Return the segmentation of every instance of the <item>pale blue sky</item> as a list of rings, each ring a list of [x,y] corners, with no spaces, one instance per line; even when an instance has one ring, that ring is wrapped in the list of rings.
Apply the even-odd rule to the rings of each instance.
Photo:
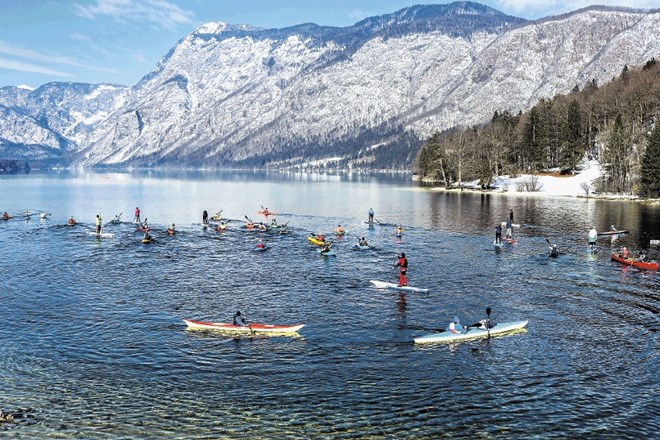
[[[97,0],[0,0],[0,87],[8,85],[26,85],[34,87],[53,81],[66,81],[96,83],[107,82],[128,85],[133,85],[149,72],[177,41],[204,23],[218,21],[234,24],[250,24],[267,28],[281,28],[307,22],[331,26],[349,26],[368,16],[387,14],[415,4],[443,4],[449,1],[363,0],[331,0]],[[660,0],[483,0],[479,2],[511,15],[529,19],[534,19],[575,10],[594,3],[621,6],[647,8],[660,8]]]

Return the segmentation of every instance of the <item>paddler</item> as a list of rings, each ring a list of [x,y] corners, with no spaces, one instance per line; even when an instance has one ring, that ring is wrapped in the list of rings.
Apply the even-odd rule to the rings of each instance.
[[[206,225],[209,223],[208,220],[208,213],[205,209],[203,212],[203,219],[202,223]]]
[[[101,233],[102,223],[102,219],[100,214],[97,214],[96,217],[96,233],[99,234]]]
[[[457,317],[456,315],[446,328],[446,331],[450,332],[454,334],[459,334],[464,332],[464,328],[463,327],[460,323],[458,315]]]
[[[370,208],[368,214],[368,223],[373,223],[374,219],[374,212],[372,208]]]
[[[495,244],[501,244],[501,237],[502,229],[501,224],[497,224],[495,228]]]
[[[9,216],[8,212],[5,211],[3,214],[3,218],[4,220],[8,220],[10,218],[10,214]]]
[[[241,326],[243,327],[248,325],[247,322],[243,316],[242,316],[240,311],[236,311],[236,312],[233,317],[233,325]]]
[[[140,211],[139,207],[136,207],[135,210],[133,222],[136,223],[141,223],[140,215]]]
[[[68,220],[68,225],[75,225],[76,223],[76,222],[73,216],[71,216]]]
[[[341,224],[339,224],[336,229],[336,234],[338,235],[342,235],[346,232],[345,231],[342,227]]]
[[[399,267],[399,280],[398,287],[407,286],[407,273],[408,261],[404,253],[400,253],[402,254],[397,256],[398,258],[397,263],[392,267]]]
[[[259,249],[263,249],[265,248],[265,244],[263,243],[261,239],[259,239],[257,245],[255,246]]]
[[[588,237],[588,242],[592,250],[595,247],[598,235],[597,231],[595,226],[594,225],[590,231],[589,230]]]

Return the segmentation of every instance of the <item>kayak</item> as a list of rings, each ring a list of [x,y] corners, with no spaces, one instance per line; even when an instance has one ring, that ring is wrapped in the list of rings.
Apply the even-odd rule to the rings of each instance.
[[[401,291],[418,292],[425,293],[430,290],[426,288],[420,288],[409,286],[399,286],[395,283],[383,282],[384,281],[371,280],[372,285],[376,288],[381,289],[389,289]]]
[[[167,230],[167,234],[170,235],[174,235],[175,233],[175,229],[169,228]]]
[[[501,241],[506,243],[509,244],[517,244],[518,242],[517,240],[512,238],[507,238],[503,237],[502,236]]]
[[[616,230],[618,231],[614,231],[598,232],[597,235],[600,236],[610,236],[617,235],[626,234],[630,231],[626,230]]]
[[[282,333],[294,333],[301,329],[306,324],[282,325],[278,325],[254,323],[244,326],[235,325],[230,323],[221,323],[198,321],[196,320],[182,319],[190,329],[209,330],[214,330],[238,333],[269,333],[273,334]]]
[[[91,235],[97,238],[110,238],[114,237],[114,234],[110,233],[97,233],[93,231],[88,233]]]
[[[267,250],[269,248],[266,246],[261,247],[255,246],[255,251],[258,252],[262,252]]]
[[[336,255],[335,251],[329,250],[331,251],[323,252],[322,249],[317,249],[317,251],[320,255],[325,256],[336,256]]]
[[[307,237],[308,241],[313,244],[318,246],[322,246],[325,242],[317,239],[315,237],[309,236],[311,237]]]
[[[275,215],[278,215],[275,212],[267,210],[260,210],[256,213],[266,216]]]
[[[638,268],[642,269],[651,270],[658,270],[659,265],[657,261],[640,261],[633,258],[624,258],[619,254],[611,253],[611,260],[620,262],[625,265],[631,265]]]
[[[152,236],[147,238],[143,238],[141,239],[141,243],[146,244],[150,244],[153,240]]]
[[[355,245],[354,245],[352,249],[356,251],[359,250],[367,250],[371,248],[367,245],[364,246],[357,244]]]
[[[456,334],[446,331],[445,332],[433,333],[414,338],[414,343],[440,343],[442,342],[449,343],[486,337],[522,329],[528,324],[527,320],[521,321],[497,324],[489,330],[478,328],[471,328],[465,333]]]

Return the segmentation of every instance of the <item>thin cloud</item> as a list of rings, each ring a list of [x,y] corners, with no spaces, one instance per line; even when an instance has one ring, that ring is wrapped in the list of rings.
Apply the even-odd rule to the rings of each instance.
[[[350,19],[355,21],[356,22],[360,21],[368,17],[371,17],[376,15],[378,15],[371,12],[359,9],[354,9],[350,11],[348,15]]]
[[[64,56],[46,54],[31,50],[13,46],[5,42],[0,40],[0,54],[21,58],[42,63],[51,64],[69,65],[70,66],[115,74],[119,72],[117,70],[83,64]],[[46,66],[44,69],[48,69]]]
[[[574,0],[570,1],[548,0],[495,0],[495,7],[508,13],[521,14],[525,14],[536,18],[565,13],[587,7],[596,4],[604,6],[636,8],[645,8],[649,9],[658,7],[657,0],[599,0],[595,2],[592,0]]]
[[[74,7],[79,16],[91,19],[95,19],[101,16],[108,16],[119,22],[125,23],[130,22],[149,22],[153,27],[160,28],[175,29],[177,25],[192,23],[195,17],[194,12],[181,9],[176,5],[164,0],[145,0],[137,2],[133,0],[96,0],[96,4],[90,5],[75,4]]]
[[[75,78],[75,76],[69,73],[30,63],[10,59],[2,57],[0,57],[0,69],[20,71],[23,72],[43,74],[65,78]]]

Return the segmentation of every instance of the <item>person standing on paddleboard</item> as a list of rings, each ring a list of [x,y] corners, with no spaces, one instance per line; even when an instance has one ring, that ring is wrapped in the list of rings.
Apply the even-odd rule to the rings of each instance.
[[[501,244],[501,236],[502,228],[500,224],[497,224],[495,228],[495,244]]]
[[[141,223],[140,215],[140,211],[139,207],[136,207],[135,210],[134,218],[133,222],[136,223]]]
[[[512,228],[513,226],[512,221],[510,218],[506,223],[506,238],[511,239],[512,239]]]
[[[596,243],[598,234],[595,226],[594,225],[590,231],[589,230],[588,237],[588,242],[592,251],[595,247]]]
[[[208,225],[208,213],[205,209],[203,212],[203,219],[202,223],[206,225],[207,223]]]
[[[405,253],[401,253],[401,255],[398,255],[398,262],[392,267],[399,267],[399,281],[398,286],[400,287],[407,286],[407,273],[408,261],[405,255]]]
[[[369,223],[373,223],[374,219],[374,212],[372,208],[370,208],[368,214],[368,221]]]
[[[99,234],[101,233],[102,221],[101,215],[97,213],[96,218],[96,233]]]
[[[509,209],[509,219],[512,224],[514,221],[514,217],[513,210],[511,209]]]

